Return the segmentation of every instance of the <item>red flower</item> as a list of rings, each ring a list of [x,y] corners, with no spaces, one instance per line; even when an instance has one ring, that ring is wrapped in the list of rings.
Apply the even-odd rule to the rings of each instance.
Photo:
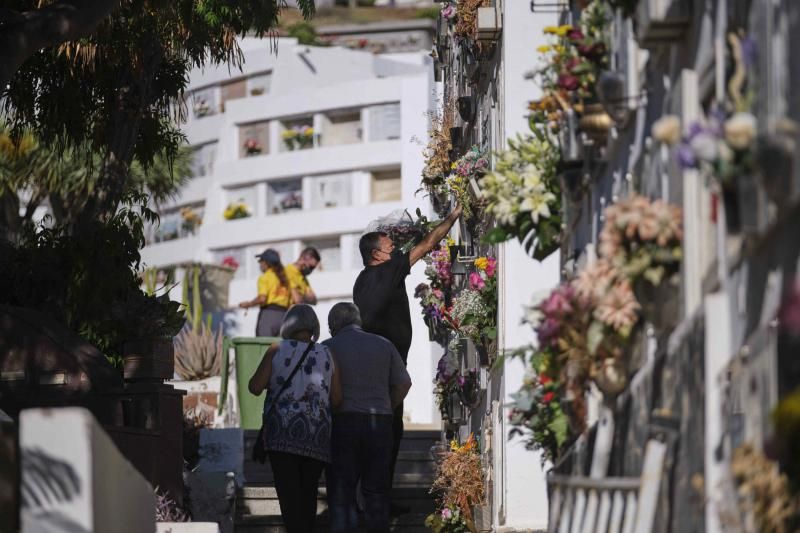
[[[545,404],[550,403],[553,399],[555,395],[555,392],[552,391],[545,393],[542,398],[542,400]]]
[[[585,37],[583,33],[580,29],[572,28],[566,35],[567,39],[573,42],[582,41]]]
[[[540,384],[545,385],[548,383],[552,382],[552,379],[545,375],[541,375],[540,374],[539,379]]]
[[[561,74],[558,78],[558,86],[562,89],[569,91],[573,91],[578,89],[579,85],[579,81],[577,77],[573,75],[569,74]]]

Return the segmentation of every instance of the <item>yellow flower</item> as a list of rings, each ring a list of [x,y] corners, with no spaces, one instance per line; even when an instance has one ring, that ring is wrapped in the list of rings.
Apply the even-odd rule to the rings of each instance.
[[[480,257],[476,259],[475,258],[474,263],[475,267],[482,271],[485,271],[488,265],[488,258],[486,257]]]
[[[457,164],[458,163],[455,162],[451,163],[451,167],[450,165],[451,170],[455,170],[457,168]]]
[[[561,45],[556,45],[552,48],[554,48],[554,50],[557,54],[561,55],[565,53],[565,47]]]
[[[572,25],[568,24],[564,25],[561,25],[556,29],[555,34],[559,36],[560,37],[564,37],[569,31],[573,29]]]
[[[546,26],[542,31],[546,34],[557,34],[559,29],[558,27],[554,26]]]
[[[545,53],[549,52],[551,50],[551,46],[547,45],[542,45],[538,47],[537,46],[537,51],[544,54]]]
[[[453,246],[456,244],[455,241],[452,236],[448,235],[446,239],[446,244],[449,248],[449,246]]]

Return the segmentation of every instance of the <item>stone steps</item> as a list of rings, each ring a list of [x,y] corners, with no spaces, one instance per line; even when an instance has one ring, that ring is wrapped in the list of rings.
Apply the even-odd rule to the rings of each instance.
[[[430,447],[440,439],[440,432],[431,430],[407,430],[402,441],[397,463],[392,493],[392,503],[407,508],[409,513],[392,517],[392,531],[413,533],[427,531],[424,525],[425,517],[434,510],[433,496],[428,492],[434,477],[434,464],[429,453]],[[250,461],[251,449],[256,437],[256,431],[245,431],[245,471],[246,485],[237,492],[237,499],[235,519],[237,533],[273,533],[284,532],[277,495],[268,463],[263,465]],[[318,491],[317,520],[317,531],[327,531],[328,517],[325,483],[323,474]]]

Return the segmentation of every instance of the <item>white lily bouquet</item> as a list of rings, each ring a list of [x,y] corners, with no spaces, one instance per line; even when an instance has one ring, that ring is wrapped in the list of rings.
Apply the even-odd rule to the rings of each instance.
[[[560,188],[557,179],[558,149],[545,137],[518,137],[516,141],[509,140],[509,149],[499,154],[495,169],[480,180],[483,196],[488,202],[487,208],[497,222],[497,226],[486,235],[485,240],[491,243],[499,243],[516,237],[533,257],[540,260],[545,258],[559,247],[562,221]]]

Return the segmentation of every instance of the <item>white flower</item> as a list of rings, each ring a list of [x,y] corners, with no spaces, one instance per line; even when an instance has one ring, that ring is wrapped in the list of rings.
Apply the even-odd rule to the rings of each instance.
[[[515,223],[517,214],[513,204],[509,201],[505,199],[500,199],[494,206],[492,210],[498,222],[502,225],[512,225]]]
[[[749,147],[752,143],[756,135],[757,127],[755,117],[750,113],[740,112],[735,114],[724,123],[724,133],[725,139],[730,146],[738,150],[743,150]]]
[[[523,170],[522,177],[524,186],[533,188],[541,185],[542,181],[539,173],[535,166],[531,165],[527,165]]]
[[[690,147],[698,159],[708,162],[714,162],[717,158],[719,153],[718,142],[717,138],[713,135],[709,133],[699,133],[691,140]]]
[[[548,219],[551,215],[551,213],[547,202],[555,196],[551,193],[539,193],[526,197],[520,205],[520,210],[524,212],[530,211],[533,222],[538,223],[540,216]]]
[[[652,133],[655,140],[668,145],[676,145],[681,139],[681,123],[680,118],[675,115],[665,115],[656,121],[652,127]]]

